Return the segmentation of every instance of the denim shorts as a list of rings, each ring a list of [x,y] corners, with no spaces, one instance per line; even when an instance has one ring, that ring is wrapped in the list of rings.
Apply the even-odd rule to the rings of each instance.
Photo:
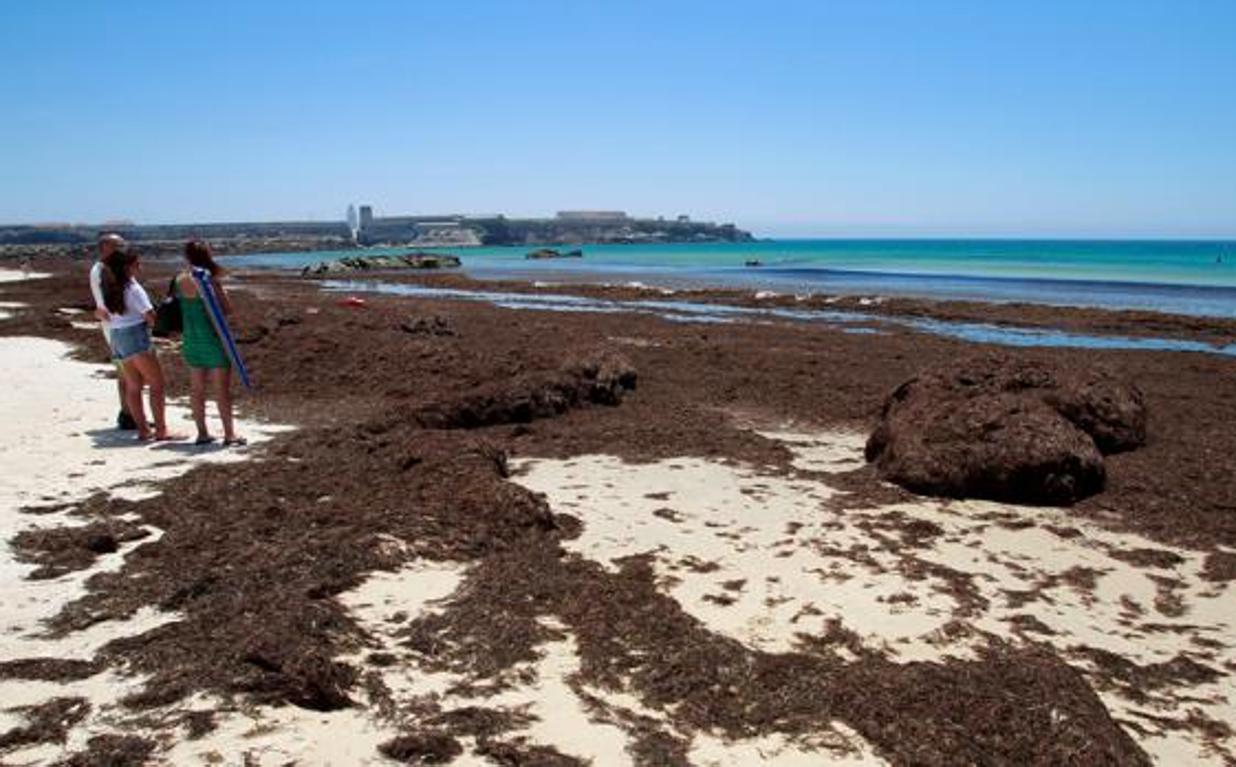
[[[110,331],[110,342],[114,360],[122,361],[151,350],[152,346],[151,332],[148,325],[144,322],[139,324],[120,328],[112,327]]]

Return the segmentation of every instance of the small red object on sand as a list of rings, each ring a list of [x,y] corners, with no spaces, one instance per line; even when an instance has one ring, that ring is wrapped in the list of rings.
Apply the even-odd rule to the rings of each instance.
[[[342,306],[358,308],[362,308],[366,306],[366,301],[362,298],[354,296],[350,296],[338,302]]]

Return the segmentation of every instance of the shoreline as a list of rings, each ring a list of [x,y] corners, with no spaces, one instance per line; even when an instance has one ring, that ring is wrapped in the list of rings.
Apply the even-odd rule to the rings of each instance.
[[[326,278],[309,278],[317,282],[350,280],[395,284],[418,284],[426,287],[475,291],[498,291],[530,295],[568,295],[617,301],[668,300],[761,309],[811,309],[887,318],[919,318],[952,322],[984,323],[1000,327],[1015,327],[1134,337],[1164,336],[1222,346],[1236,343],[1236,319],[1187,315],[1159,312],[1004,302],[991,302],[912,298],[872,294],[799,293],[735,288],[700,288],[646,284],[638,281],[592,282],[575,275],[543,275],[550,279],[479,279],[460,272],[360,271]],[[254,269],[251,274],[297,281],[300,277]]]
[[[447,300],[368,296],[364,308],[345,306],[312,281],[247,271],[236,275],[237,337],[261,387],[241,412],[299,426],[294,437],[278,437],[251,462],[200,468],[162,483],[162,495],[126,500],[95,497],[74,512],[90,520],[127,517],[163,531],[157,541],[139,541],[82,603],[57,619],[62,630],[160,605],[178,618],[99,652],[103,665],[145,675],[130,708],[167,717],[170,730],[142,732],[154,758],[197,760],[210,749],[267,760],[321,755],[339,726],[361,734],[333,743],[352,759],[385,765],[380,749],[458,757],[456,764],[593,756],[605,763],[742,764],[760,754],[776,765],[819,760],[869,764],[1029,758],[1092,748],[1098,763],[1142,764],[1142,748],[1163,763],[1184,759],[1221,764],[1236,748],[1227,683],[1236,666],[1232,583],[1236,581],[1235,398],[1217,383],[1236,374],[1236,360],[1201,354],[1035,349],[1016,354],[1113,368],[1145,388],[1152,417],[1149,446],[1111,459],[1108,491],[1065,511],[925,499],[879,482],[857,451],[885,394],[921,366],[984,348],[908,332],[859,337],[822,326],[675,322],[640,314],[561,314]],[[544,418],[504,420],[473,428],[424,426],[482,403],[537,396],[596,353],[620,355],[638,371],[638,385],[611,405],[582,403]],[[95,355],[102,341],[59,310],[80,308],[84,270],[77,264],[36,283],[5,283],[0,298],[24,305],[0,322],[0,335],[50,335]],[[648,299],[637,287],[593,287],[596,296]],[[965,743],[943,742],[934,734],[960,727],[975,735]],[[410,275],[408,281],[461,285],[457,275]],[[183,391],[183,370],[165,354],[173,391]],[[193,717],[204,720],[200,741],[185,739]],[[1112,319],[1079,314],[1068,321],[1096,326]],[[523,705],[531,705],[540,724],[519,719]],[[917,699],[956,703],[923,708]]]
[[[678,290],[748,291],[837,297],[873,295],[918,304],[998,304],[1049,312],[1055,309],[1099,310],[1151,317],[1168,313],[1204,322],[1211,319],[1236,323],[1236,266],[1227,253],[1236,243],[1220,240],[971,239],[943,238],[873,239],[829,238],[819,239],[761,240],[750,243],[584,244],[588,257],[573,262],[529,261],[520,257],[539,244],[461,248],[421,243],[365,248],[291,248],[281,252],[268,243],[243,241],[220,248],[220,254],[239,268],[298,269],[305,264],[347,256],[415,250],[463,256],[465,274],[482,281],[559,281],[569,283],[620,283],[642,281]],[[146,255],[176,259],[180,247],[166,243]],[[558,243],[562,247],[580,248],[580,243]],[[66,257],[78,251],[60,249]]]

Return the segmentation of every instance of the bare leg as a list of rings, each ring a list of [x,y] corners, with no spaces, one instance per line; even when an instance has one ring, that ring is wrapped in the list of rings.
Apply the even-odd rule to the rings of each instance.
[[[127,397],[127,391],[123,371],[117,377],[117,393],[121,411],[128,413],[130,412]]]
[[[117,375],[117,393],[121,415],[132,418],[129,408],[127,394],[127,390],[123,363],[113,360],[112,363],[114,365]],[[103,335],[110,353],[111,348],[110,333],[106,328],[103,328]],[[123,417],[118,419],[117,425],[123,427]]]
[[[208,377],[211,371],[206,368],[190,368],[191,390],[191,408],[197,432],[197,441],[206,443],[210,438],[205,414]]]
[[[132,358],[135,365],[140,372],[145,382],[150,388],[150,402],[154,425],[154,439],[159,440],[169,439],[165,418],[165,384],[162,370],[154,351],[148,351]]]
[[[139,439],[144,440],[151,438],[151,431],[146,416],[142,398],[142,392],[144,385],[142,374],[135,358],[131,358],[122,364],[124,389],[128,411],[135,421]]]
[[[234,428],[233,405],[230,391],[232,372],[230,367],[224,368],[212,369],[210,373],[216,388],[219,414],[223,425],[225,442],[232,442],[236,440]]]

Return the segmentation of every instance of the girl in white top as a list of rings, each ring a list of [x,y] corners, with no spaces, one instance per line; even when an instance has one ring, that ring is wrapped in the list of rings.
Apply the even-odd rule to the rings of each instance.
[[[112,330],[146,324],[148,315],[154,312],[153,304],[144,288],[136,279],[131,278],[125,286],[123,296],[123,312],[110,314],[109,324]]]
[[[105,307],[109,316],[109,341],[114,358],[121,365],[128,409],[137,423],[138,439],[162,441],[182,438],[168,434],[165,418],[165,381],[162,369],[153,347],[150,330],[155,318],[154,308],[148,295],[137,279],[140,269],[140,261],[136,252],[131,249],[112,253],[104,263],[101,284]],[[146,418],[142,392],[148,386],[150,390],[150,405],[154,423],[153,433]]]

